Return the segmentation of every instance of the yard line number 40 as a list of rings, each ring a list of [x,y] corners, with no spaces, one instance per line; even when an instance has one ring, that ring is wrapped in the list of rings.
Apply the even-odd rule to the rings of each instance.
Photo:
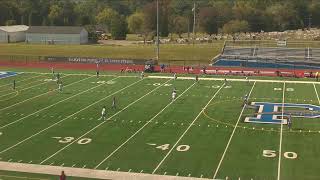
[[[269,158],[273,158],[277,156],[277,152],[273,150],[263,150],[263,156]],[[297,153],[293,152],[284,152],[283,155],[285,158],[290,159],[296,159],[298,157]]]

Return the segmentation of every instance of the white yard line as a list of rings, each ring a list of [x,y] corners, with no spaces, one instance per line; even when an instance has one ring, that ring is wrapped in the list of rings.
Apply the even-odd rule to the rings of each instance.
[[[236,125],[235,125],[231,135],[226,146],[221,158],[217,167],[214,174],[213,179],[215,179],[217,175],[221,165],[224,159],[226,153],[228,149],[235,132],[239,123],[243,113],[246,106],[243,106],[243,107],[236,123]],[[255,81],[248,95],[248,99],[249,99],[254,88],[256,83],[256,81]]]
[[[39,75],[37,76],[36,76],[25,79],[18,81],[16,81],[17,83],[20,82],[18,83],[22,82],[32,79],[42,76],[44,75]],[[8,84],[1,85],[0,87],[12,85],[12,83],[8,83]]]
[[[173,101],[172,101],[168,104],[160,111],[148,121],[138,130],[132,135],[124,142],[119,146],[111,153],[105,158],[97,165],[96,165],[94,169],[96,169],[112,156],[114,154],[128,142],[133,138],[141,131],[159,115],[168,107],[174,102],[178,99],[184,94],[197,83],[193,83],[192,85],[185,90]]]
[[[43,80],[41,79],[42,80],[38,80],[31,82],[30,82],[26,84],[21,85],[20,87],[23,87],[28,85],[31,84],[41,81]],[[5,90],[0,91],[0,93],[11,90],[13,89],[7,89]],[[15,92],[11,92],[11,93],[3,95],[4,96],[6,96]],[[9,83],[12,85],[13,85],[13,83]],[[26,89],[28,89],[27,87]],[[23,88],[22,90],[24,90]],[[1,95],[0,97],[2,97]]]
[[[254,79],[250,79],[250,83],[252,81],[258,82],[271,83],[269,82],[278,83],[282,83],[287,82],[285,83],[302,84],[320,84],[320,82],[308,81],[300,81],[276,80],[272,80]],[[224,78],[216,78],[207,77],[203,78],[199,78],[199,80],[216,81],[223,81],[226,79]],[[147,76],[147,78],[158,79],[172,79],[172,76]],[[241,82],[247,82],[247,80],[245,79],[237,79],[227,78],[228,81]],[[178,79],[187,80],[194,80],[194,77],[178,77]]]
[[[124,108],[119,111],[108,118],[107,120],[100,123],[93,128],[88,131],[72,142],[68,144],[64,147],[59,150],[42,161],[41,162],[40,164],[42,164],[56,155],[62,151],[76,142],[85,136],[93,131],[99,127],[103,125],[109,120],[116,116],[131,106],[142,99],[155,91],[164,85],[168,82],[171,80],[169,80],[164,83],[163,83],[159,86],[155,88],[149,92],[133,102],[128,105]]]
[[[179,138],[169,151],[165,156],[160,162],[157,166],[153,171],[152,174],[154,174],[163,163],[170,154],[176,147],[177,145],[189,130],[194,124],[196,121],[204,111],[209,105],[216,96],[221,90],[224,86],[226,84],[223,84],[208,102],[202,109],[200,112],[188,127]]]
[[[277,180],[280,180],[281,174],[281,165],[282,151],[282,147],[283,131],[284,110],[285,96],[285,92],[286,82],[284,82],[283,86],[282,107],[282,114],[281,123],[280,127],[281,125],[280,135],[279,148],[279,152],[278,157],[279,155],[278,164],[278,169]]]
[[[33,87],[40,86],[40,85],[48,83],[49,82],[45,82],[38,84],[22,89],[18,91],[22,91],[33,88]],[[10,92],[12,93],[5,94],[0,96],[0,98],[11,94],[14,94],[16,92]],[[71,75],[67,75],[63,78],[70,76]]]
[[[18,122],[22,121],[22,120],[27,118],[33,115],[42,111],[50,108],[58,104],[63,102],[80,95],[91,90],[106,84],[100,84],[84,91],[81,91],[81,92],[69,97],[59,101],[46,107],[32,113],[17,120],[11,122],[7,124],[0,127],[0,129],[6,128],[7,127]],[[119,77],[112,79],[111,81],[116,79]]]
[[[136,78],[138,77],[136,72],[136,74],[132,73],[134,75],[124,75],[112,74],[106,75],[100,74],[99,77],[132,77]],[[76,73],[62,73],[65,75],[73,75],[77,76],[75,75],[82,76],[96,76],[96,74],[92,74]],[[38,74],[53,74],[51,73],[32,72],[20,72],[18,73],[23,73]]]
[[[59,90],[57,89],[59,88],[55,89],[51,91],[45,92],[47,93],[40,94],[31,98],[27,99],[12,105],[8,106],[4,108],[0,109],[0,111],[7,109],[8,109],[15,106],[25,102],[36,98],[42,96],[53,92]],[[72,85],[86,80],[95,76],[91,76],[86,78],[85,78],[78,81],[76,81],[72,83],[65,86],[64,85],[64,89],[66,87],[68,87]]]
[[[9,147],[4,150],[3,149],[0,153],[1,154],[13,148],[30,139],[51,128],[57,125],[71,117],[72,117],[77,114],[93,106],[102,101],[103,101],[108,98],[126,89],[142,81],[143,80],[139,80],[113,93],[103,98],[98,101],[97,101],[86,107],[74,113],[59,121],[40,131],[17,143],[16,144]]]
[[[318,101],[318,102],[320,106],[320,99],[318,94],[317,89],[315,85],[316,84],[313,84],[314,88]]]
[[[268,82],[281,83],[286,82],[287,84],[290,83],[313,84],[320,84],[320,82],[308,81],[304,81],[278,80],[273,80],[255,79],[250,79],[250,81],[263,82]],[[172,79],[172,76],[161,76],[149,75],[151,76],[147,76],[144,78],[163,79]],[[215,81],[219,80],[224,81],[225,78],[214,78],[214,75],[213,77],[209,77],[199,78],[199,80],[210,80]],[[130,75],[118,75],[114,74],[116,75],[98,75],[102,77],[105,76],[111,76],[128,77],[137,77],[137,75],[135,74],[128,76]],[[64,73],[62,74],[69,75],[80,75],[95,76],[95,74],[91,74],[75,73]],[[246,82],[247,80],[243,78],[244,79],[227,78],[228,81],[233,81]],[[178,79],[189,80],[194,80],[194,77],[178,77]],[[18,72],[21,73],[42,74],[51,74],[53,73],[48,73],[30,72]]]

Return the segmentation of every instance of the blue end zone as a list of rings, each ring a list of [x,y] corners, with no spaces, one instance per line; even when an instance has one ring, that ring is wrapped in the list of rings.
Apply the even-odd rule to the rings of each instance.
[[[0,79],[7,78],[8,77],[15,76],[19,73],[13,72],[0,71]]]

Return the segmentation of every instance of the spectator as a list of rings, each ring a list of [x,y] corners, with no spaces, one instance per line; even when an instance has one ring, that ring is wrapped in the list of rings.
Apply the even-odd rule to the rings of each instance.
[[[65,171],[62,171],[60,176],[60,180],[66,180],[66,176],[64,172]]]

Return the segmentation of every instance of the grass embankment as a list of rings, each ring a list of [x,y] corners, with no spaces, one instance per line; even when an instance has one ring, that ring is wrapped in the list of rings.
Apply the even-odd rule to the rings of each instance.
[[[125,46],[103,45],[29,45],[20,43],[22,44],[0,44],[0,53],[1,59],[6,59],[11,57],[9,56],[26,56],[30,57],[49,56],[62,56],[85,57],[97,57],[131,59],[150,59],[155,58],[156,54],[156,47],[153,45],[129,45]],[[161,45],[160,50],[160,63],[181,64],[185,64],[189,65],[196,64],[208,64],[212,59],[215,56],[220,52],[223,45],[223,42],[215,42],[217,43],[207,44],[185,45],[175,44]]]

